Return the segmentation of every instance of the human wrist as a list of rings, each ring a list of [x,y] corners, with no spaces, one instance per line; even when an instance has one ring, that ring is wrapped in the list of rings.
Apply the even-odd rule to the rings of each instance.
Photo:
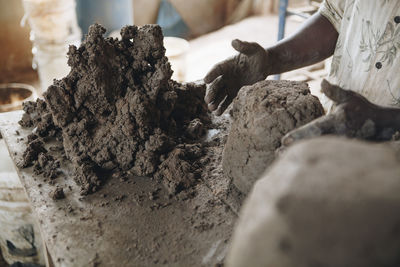
[[[277,56],[273,48],[266,48],[265,51],[265,58],[263,61],[263,68],[265,76],[267,76],[280,73],[279,72],[279,60],[277,60]]]

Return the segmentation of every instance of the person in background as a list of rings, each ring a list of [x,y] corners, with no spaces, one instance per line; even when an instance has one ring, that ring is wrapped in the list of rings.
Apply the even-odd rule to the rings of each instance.
[[[216,115],[221,115],[232,101],[242,86],[249,85],[264,79],[269,75],[282,73],[317,63],[333,55],[328,81],[336,86],[330,96],[338,104],[344,104],[345,118],[356,120],[366,114],[373,114],[379,118],[387,117],[387,108],[376,106],[370,103],[385,106],[400,107],[400,1],[394,0],[325,0],[317,13],[307,20],[295,34],[282,40],[272,47],[264,48],[256,43],[251,43],[233,39],[232,46],[240,53],[215,65],[207,74],[204,79],[208,86],[205,100],[210,111],[214,111]],[[335,105],[324,106],[328,110],[333,110]],[[363,123],[355,123],[358,127]],[[340,89],[345,88],[352,91]]]

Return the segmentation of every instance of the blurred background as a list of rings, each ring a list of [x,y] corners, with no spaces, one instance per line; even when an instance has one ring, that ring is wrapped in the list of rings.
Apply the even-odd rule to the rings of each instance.
[[[103,24],[111,35],[118,36],[120,28],[127,24],[142,25],[155,22],[162,26],[165,36],[178,37],[183,39],[170,38],[166,39],[167,55],[174,60],[185,54],[183,62],[176,66],[174,78],[183,81],[192,81],[201,79],[213,64],[233,54],[234,50],[230,46],[231,40],[237,38],[249,41],[255,41],[266,47],[277,41],[279,0],[117,0],[113,1],[103,0],[0,0],[0,48],[0,83],[15,82],[25,82],[34,86],[39,94],[51,84],[53,78],[62,78],[69,70],[66,64],[65,52],[69,44],[79,45],[81,39],[87,31],[89,25],[95,22]],[[315,12],[319,1],[299,0],[290,0],[289,9],[308,14]],[[305,19],[300,16],[291,16],[286,19],[286,35],[294,31]]]

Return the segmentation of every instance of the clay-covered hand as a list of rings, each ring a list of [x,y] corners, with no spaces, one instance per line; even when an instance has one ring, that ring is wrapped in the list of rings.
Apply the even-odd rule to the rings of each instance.
[[[245,85],[249,85],[262,80],[267,77],[269,70],[266,50],[258,44],[253,42],[246,42],[236,39],[232,41],[232,47],[240,53],[217,64],[209,71],[204,79],[205,83],[209,84],[206,92],[205,101],[208,105],[209,111],[215,111],[215,115],[221,115],[236,96],[240,88]]]
[[[323,79],[321,86],[322,92],[335,102],[337,106],[335,110],[330,114],[319,118],[305,125],[286,134],[282,139],[282,144],[286,146],[297,140],[309,138],[327,134],[331,134],[370,140],[388,140],[392,138],[393,134],[400,130],[400,109],[384,107],[376,105],[370,102],[364,97],[354,91],[346,90],[331,84]]]

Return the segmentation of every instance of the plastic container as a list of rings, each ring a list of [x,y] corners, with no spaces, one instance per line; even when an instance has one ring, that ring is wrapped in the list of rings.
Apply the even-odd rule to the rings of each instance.
[[[70,72],[70,68],[67,63],[67,57],[68,47],[64,45],[36,45],[32,51],[34,55],[34,68],[37,68],[40,82],[40,90],[39,95],[42,95],[53,82],[54,79],[60,79],[66,76]]]
[[[8,264],[12,264],[16,262],[27,263],[32,263],[44,265],[44,259],[41,236],[38,228],[33,217],[31,209],[24,190],[20,182],[7,148],[3,139],[0,139],[0,237],[0,248],[4,259]],[[22,108],[22,102],[28,100],[34,100],[36,97],[35,88],[27,84],[8,83],[6,84],[0,84],[0,112],[6,112]]]
[[[17,262],[26,263],[33,263],[41,265],[45,265],[45,261],[43,252],[42,241],[39,229],[32,214],[31,208],[12,162],[9,156],[4,140],[0,139],[0,156],[1,160],[0,165],[0,247],[4,259],[9,265]]]
[[[31,30],[30,38],[33,43],[32,52],[34,56],[33,63],[33,67],[38,69],[39,77],[41,85],[41,94],[53,83],[53,79],[59,79],[65,76],[69,73],[70,69],[67,63],[67,59],[66,54],[68,50],[68,46],[72,44],[78,46],[81,39],[81,31],[77,23],[77,18],[75,8],[76,5],[75,0],[23,0],[25,15],[21,22],[22,25],[28,20]]]
[[[6,112],[21,109],[22,107],[22,102],[36,99],[35,87],[27,84],[13,83],[7,83],[5,84],[0,84],[0,112]]]
[[[175,37],[164,37],[164,46],[166,50],[166,55],[171,65],[171,67],[174,72],[172,76],[172,80],[173,79],[180,82],[186,82],[186,55],[189,49],[189,42],[184,39]]]
[[[30,205],[26,198],[25,193],[22,187],[19,183],[18,177],[14,170],[14,172],[0,172],[0,224],[1,228],[0,235],[0,245],[3,258],[9,265],[17,262],[26,263],[34,263],[42,265],[45,263],[42,245],[41,235],[32,215]]]

